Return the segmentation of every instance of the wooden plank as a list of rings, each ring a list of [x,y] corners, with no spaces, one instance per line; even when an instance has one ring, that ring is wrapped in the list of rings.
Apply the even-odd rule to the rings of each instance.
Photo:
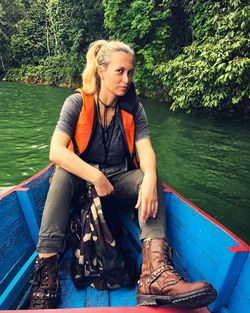
[[[222,307],[218,312],[219,313],[231,313],[233,312],[226,307]]]
[[[31,192],[33,200],[35,205],[34,210],[35,215],[39,226],[41,221],[43,209],[44,209],[44,205],[46,200],[47,194],[49,187],[49,180],[53,171],[54,166],[50,166],[46,171],[42,171],[40,175],[36,176],[31,180],[29,180],[21,187],[24,188],[29,188]]]
[[[62,293],[62,300],[60,306],[61,308],[65,308],[94,307],[98,307],[109,306],[109,291],[98,291],[92,287],[88,287],[83,289],[77,289],[74,285],[71,279],[71,261],[72,253],[69,249],[61,261],[59,265],[59,277],[61,285]]]
[[[37,203],[43,203],[48,189],[48,179],[52,170],[52,167],[47,167],[46,169],[25,182],[0,195],[0,219],[2,222],[0,230],[0,285],[1,305],[6,308],[11,308],[29,279],[30,271],[33,264],[29,264],[30,256],[34,255],[35,247],[34,242],[38,241],[34,234],[38,232],[37,222],[35,222],[34,215],[32,219],[30,219],[35,206],[33,199],[32,188],[33,186],[35,188],[36,200]],[[26,215],[26,219],[21,207],[20,203],[24,209],[30,208],[29,209]],[[30,233],[26,222],[36,230]],[[21,189],[25,183],[29,185],[31,189]],[[18,188],[20,191],[15,192]]]
[[[244,252],[239,254],[235,253],[232,255],[232,259],[226,259],[221,265],[218,269],[218,274],[212,282],[218,293],[216,301],[209,306],[209,310],[217,312],[221,307],[228,305],[231,296],[236,284],[236,282],[242,269],[244,263],[247,256],[247,252]]]
[[[76,288],[73,283],[71,277],[71,262],[72,252],[69,248],[60,261],[59,266],[59,277],[61,288],[61,294],[62,292],[61,301],[59,307],[60,308],[79,308],[86,307],[87,297],[87,295],[86,288],[81,290]]]
[[[20,293],[24,288],[27,284],[29,279],[31,269],[34,263],[37,254],[35,251],[19,271],[11,282],[2,294],[0,298],[0,310],[12,307],[18,297]]]
[[[244,312],[250,312],[250,285],[249,281],[250,275],[250,254],[248,254],[248,256],[244,265],[243,269],[241,273],[229,302],[228,306],[230,310],[234,313],[242,313],[242,309],[244,308]]]
[[[123,210],[119,210],[119,214],[118,215],[118,210],[113,213],[116,214],[117,219],[119,219],[126,228],[128,231],[133,237],[139,248],[140,246],[141,248],[141,242],[139,238],[140,232],[139,228],[131,219]]]
[[[0,235],[0,295],[9,283],[34,251],[35,249],[34,243],[31,236],[29,231],[22,211],[20,207],[15,193],[11,193],[0,200],[0,218],[1,222]]]
[[[202,210],[197,206],[196,205],[185,198],[169,186],[164,182],[163,183],[164,189],[168,194],[169,192],[173,195],[177,196],[182,202],[187,204],[195,211],[199,213],[204,219],[208,220],[210,224],[212,224],[217,228],[224,232],[230,237],[234,240],[237,245],[236,247],[232,247],[230,248],[237,252],[242,251],[246,251],[250,252],[250,245],[249,245],[222,224],[208,214]]]
[[[250,296],[246,297],[245,295],[240,288],[235,288],[233,296],[229,304],[229,311],[235,313],[246,313],[250,312]]]
[[[71,280],[67,279],[65,280],[60,280],[61,290],[61,301],[59,305],[59,309],[62,308],[62,309],[67,308],[82,308],[86,306],[87,298],[86,293],[86,289],[80,290],[76,288],[73,284]]]
[[[121,238],[120,242],[118,243],[121,245],[123,253],[123,255],[128,255],[132,257],[136,264],[137,270],[139,272],[141,271],[142,261],[142,253],[137,251],[132,243],[125,237],[126,238]]]
[[[87,287],[86,300],[86,307],[109,307],[109,291],[107,290],[99,291],[92,287]]]
[[[193,241],[201,242],[209,251],[213,251],[213,254],[219,255],[223,254],[220,247],[229,247],[237,244],[234,239],[221,229],[206,219],[189,205],[174,195],[172,195],[171,200],[167,209],[167,216],[171,219],[171,223],[174,222],[179,228],[183,228],[183,232],[184,231],[195,240]]]
[[[137,286],[133,287],[135,288],[122,288],[110,291],[110,306],[113,307],[128,306],[128,307],[137,305],[136,299],[137,291]]]
[[[245,263],[238,281],[237,284],[238,288],[240,288],[245,295],[249,300],[250,303],[250,281],[249,283],[250,275],[250,254],[249,252]]]
[[[237,252],[229,248],[237,244],[234,239],[227,233],[205,218],[197,211],[193,210],[192,206],[184,202],[175,195],[172,195],[167,209],[169,238],[171,245],[176,248],[181,259],[182,271],[185,277],[185,269],[187,268],[192,280],[197,280],[204,279],[212,283],[218,292],[218,297],[216,301],[208,307],[211,311],[217,311],[222,307],[227,304],[244,263],[248,252]],[[192,220],[192,224],[187,222]]]
[[[119,210],[119,214],[117,209],[114,213],[116,217],[120,222],[126,230],[128,233],[128,235],[124,234],[126,235],[121,239],[121,244],[122,246],[127,248],[130,250],[130,254],[134,257],[137,263],[137,270],[140,271],[142,262],[142,255],[141,246],[142,244],[140,239],[139,238],[140,234],[140,230],[138,225],[122,210]]]
[[[33,240],[36,245],[38,241],[38,237],[39,229],[37,219],[35,215],[35,205],[31,191],[29,188],[20,188],[15,191],[19,202],[20,207],[21,207],[25,217],[27,224],[29,230],[33,239]]]
[[[202,270],[202,274],[213,277],[217,268],[226,257],[230,258],[232,253],[229,248],[235,242],[232,238],[205,219],[187,205],[184,205],[178,200],[173,201],[167,211],[168,217],[168,222],[169,238],[171,239],[172,243],[180,254],[183,250],[184,254],[181,256],[185,258],[185,255],[194,260],[200,259],[205,261],[205,264],[201,262],[195,262]],[[206,263],[212,263],[208,267]],[[223,243],[218,243],[218,241],[224,241]],[[174,195],[171,199],[175,199]],[[188,221],[192,221],[192,223],[188,223]],[[212,268],[214,272],[210,272]]]

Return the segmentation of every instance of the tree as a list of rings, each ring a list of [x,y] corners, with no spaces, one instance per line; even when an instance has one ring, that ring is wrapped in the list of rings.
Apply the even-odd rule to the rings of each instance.
[[[192,25],[193,43],[185,48],[183,52],[176,58],[165,63],[163,62],[156,67],[155,73],[162,81],[165,92],[173,98],[172,109],[181,108],[190,109],[203,107],[208,108],[231,108],[237,105],[249,109],[249,98],[250,86],[249,82],[250,60],[250,42],[249,37],[250,23],[249,19],[250,13],[250,6],[246,1],[232,0],[222,2],[206,1],[199,0],[195,1],[189,1],[188,7],[190,19],[190,24]]]
[[[76,83],[80,84],[80,75],[84,62],[83,58],[90,43],[95,40],[105,36],[104,25],[103,27],[104,13],[101,0],[95,1],[80,0],[82,1],[70,0],[15,0],[21,2],[25,9],[25,13],[17,21],[13,22],[12,26],[15,31],[11,34],[11,40],[9,45],[12,56],[12,67],[18,68],[8,73],[8,79],[23,79],[30,82],[34,81],[45,82],[52,84],[60,84],[71,85]]]
[[[0,5],[0,77],[2,76],[6,69],[5,66],[5,60],[7,53],[6,53],[7,51],[8,37],[5,31],[6,27],[7,29],[7,24],[1,3]]]
[[[11,61],[11,57],[10,40],[12,35],[15,31],[15,23],[23,16],[25,7],[23,2],[20,0],[2,0],[0,6],[0,77],[4,75],[4,74],[11,65],[12,67]]]
[[[135,48],[137,57],[137,66],[135,79],[138,87],[145,94],[151,95],[155,93],[155,85],[154,68],[159,61],[168,60],[173,50],[173,44],[172,35],[170,24],[172,16],[171,13],[171,1],[164,0],[160,1],[148,0],[150,1],[136,0],[131,1],[119,0],[104,0],[103,2],[105,10],[105,26],[108,31],[110,36],[117,39],[122,40],[130,44]]]
[[[17,66],[21,65],[26,64],[38,65],[41,59],[46,58],[49,54],[47,43],[47,30],[46,23],[47,21],[46,16],[47,0],[31,0],[29,3],[30,6],[25,16],[15,24],[16,31],[11,37],[11,47],[13,63]]]

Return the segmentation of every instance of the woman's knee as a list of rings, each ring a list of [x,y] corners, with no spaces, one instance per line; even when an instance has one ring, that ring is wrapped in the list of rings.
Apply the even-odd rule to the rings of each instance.
[[[135,169],[134,178],[134,182],[139,185],[141,184],[143,179],[144,175],[141,169],[137,169],[136,171]]]
[[[62,194],[69,194],[72,196],[74,192],[75,186],[74,175],[65,170],[61,168],[58,168],[53,175],[50,187],[50,192],[54,192]]]
[[[58,168],[55,172],[52,177],[52,183],[53,183],[57,185],[68,185],[66,186],[73,184],[74,180],[74,175],[67,171],[61,168]]]

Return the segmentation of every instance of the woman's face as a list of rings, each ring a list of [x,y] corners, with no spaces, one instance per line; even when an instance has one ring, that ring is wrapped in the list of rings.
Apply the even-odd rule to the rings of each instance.
[[[133,56],[127,53],[121,52],[113,52],[111,56],[111,60],[106,69],[104,68],[99,68],[99,73],[101,81],[101,85],[100,94],[106,97],[113,97],[115,98],[120,96],[124,96],[128,90],[132,81],[134,67],[133,60]]]

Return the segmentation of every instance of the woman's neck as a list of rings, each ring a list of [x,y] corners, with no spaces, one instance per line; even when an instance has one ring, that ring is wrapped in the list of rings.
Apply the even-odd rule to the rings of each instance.
[[[115,107],[118,99],[118,97],[110,96],[104,94],[100,92],[100,93],[96,95],[96,100],[99,100],[100,103],[105,106],[111,107]]]

